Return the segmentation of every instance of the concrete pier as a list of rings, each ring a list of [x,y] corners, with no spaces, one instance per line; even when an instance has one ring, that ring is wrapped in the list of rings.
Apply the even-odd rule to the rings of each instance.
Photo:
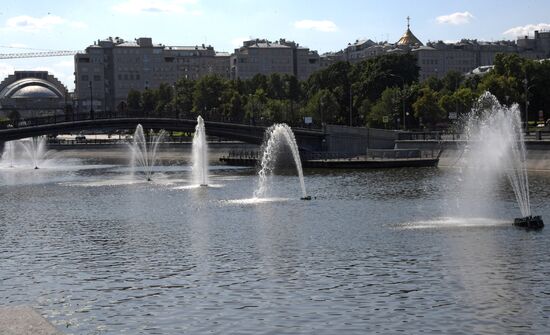
[[[32,308],[27,306],[17,306],[13,307],[0,307],[0,335],[63,335],[58,330],[45,319],[36,311]]]

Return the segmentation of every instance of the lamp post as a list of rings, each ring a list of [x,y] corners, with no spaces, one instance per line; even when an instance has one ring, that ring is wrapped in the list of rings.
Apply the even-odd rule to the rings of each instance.
[[[528,111],[529,101],[528,97],[529,91],[534,85],[528,85],[529,82],[527,78],[526,77],[523,81],[525,93],[525,129],[526,135],[528,132]]]
[[[351,82],[349,85],[349,126],[352,127],[353,127],[353,119],[351,114],[353,107],[353,96],[351,93]]]
[[[93,94],[92,81],[89,81],[90,97],[90,117],[93,121],[94,117],[93,102]]]
[[[406,130],[406,110],[405,99],[405,95],[403,92],[401,98],[402,98],[403,120],[403,130]],[[398,78],[402,81],[402,90],[404,91],[405,86],[405,82],[404,78],[398,75],[392,74],[391,73],[387,76]]]
[[[321,126],[322,127],[324,119],[323,110],[324,105],[323,100],[323,96],[320,96],[319,98],[318,105],[318,109],[320,118],[320,122]]]

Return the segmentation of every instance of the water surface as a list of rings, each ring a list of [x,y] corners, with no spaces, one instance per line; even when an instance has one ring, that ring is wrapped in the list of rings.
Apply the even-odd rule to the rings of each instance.
[[[549,330],[550,300],[548,230],[526,232],[510,225],[519,212],[513,193],[504,178],[490,198],[484,192],[468,195],[484,208],[486,213],[468,212],[460,192],[458,170],[429,168],[362,171],[304,171],[308,192],[316,199],[300,202],[300,186],[295,176],[286,173],[272,178],[270,201],[251,199],[258,181],[253,170],[211,166],[210,182],[217,187],[193,187],[188,166],[158,168],[153,183],[131,180],[125,166],[97,160],[78,160],[39,170],[0,168],[0,305],[28,304],[36,308],[64,333],[85,334],[210,334],[363,334],[367,333],[544,334]],[[530,174],[533,212],[550,219],[548,200],[550,174]]]

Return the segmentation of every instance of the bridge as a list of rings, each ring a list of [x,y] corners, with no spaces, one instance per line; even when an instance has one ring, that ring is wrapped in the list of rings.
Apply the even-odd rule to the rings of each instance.
[[[107,117],[69,120],[63,116],[27,119],[23,122],[18,122],[17,127],[11,124],[0,125],[0,142],[45,135],[53,135],[67,133],[76,133],[84,131],[110,131],[126,129],[130,130],[141,124],[144,129],[190,132],[194,132],[197,120],[168,117]],[[208,135],[255,144],[262,144],[264,137],[267,126],[261,126],[215,121],[205,121],[205,130]],[[321,130],[313,130],[294,127],[293,131],[300,149],[306,151],[322,151],[325,135]]]

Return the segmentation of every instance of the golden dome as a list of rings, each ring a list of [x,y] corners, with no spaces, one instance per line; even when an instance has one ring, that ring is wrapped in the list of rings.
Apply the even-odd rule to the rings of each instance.
[[[408,21],[407,25],[407,29],[403,36],[398,40],[396,44],[398,45],[415,46],[423,46],[423,43],[411,32],[410,28],[409,17],[407,17],[407,21]]]

